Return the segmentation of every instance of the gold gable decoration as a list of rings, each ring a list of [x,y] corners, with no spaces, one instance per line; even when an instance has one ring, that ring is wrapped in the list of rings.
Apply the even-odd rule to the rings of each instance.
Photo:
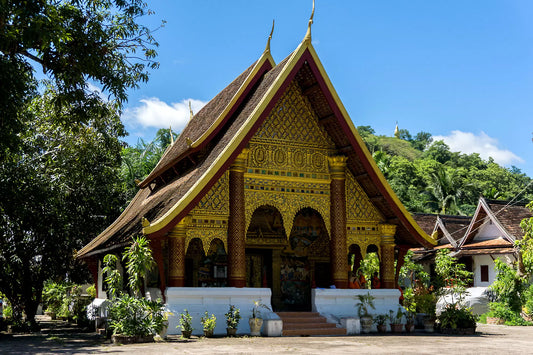
[[[371,202],[366,194],[357,182],[351,172],[347,171],[346,174],[346,209],[347,223],[369,222],[376,223],[384,221],[384,217],[379,212]]]
[[[192,215],[208,215],[229,216],[229,175],[227,170],[200,201],[196,207],[191,212]]]

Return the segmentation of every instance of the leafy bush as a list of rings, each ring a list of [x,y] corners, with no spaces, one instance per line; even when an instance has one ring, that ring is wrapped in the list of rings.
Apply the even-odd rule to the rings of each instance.
[[[216,316],[213,314],[212,313],[210,317],[207,311],[205,311],[205,315],[201,317],[201,322],[204,331],[213,331],[216,326]]]
[[[195,329],[192,326],[192,317],[189,313],[187,309],[184,309],[184,312],[180,314],[180,318],[179,321],[180,325],[175,328],[181,327],[181,330],[187,332],[191,332]]]
[[[446,329],[469,328],[475,328],[476,326],[477,316],[473,314],[470,308],[462,307],[457,304],[447,304],[444,310],[437,318],[437,319],[440,324],[441,328]]]
[[[507,304],[499,302],[491,302],[489,305],[490,312],[486,313],[484,318],[489,317],[494,317],[499,318],[505,320],[505,325],[531,325],[531,323],[524,320],[518,312],[514,312]]]
[[[496,258],[495,263],[497,274],[496,279],[490,287],[490,288],[496,295],[497,301],[507,304],[510,309],[514,312],[520,312],[521,310],[527,285],[527,280],[519,275],[519,274],[513,267]]]
[[[227,328],[233,329],[237,328],[241,318],[240,311],[240,309],[236,308],[234,305],[230,305],[228,312],[225,314],[226,320]]]
[[[110,326],[114,334],[119,334],[129,336],[143,336],[154,335],[158,333],[162,330],[165,321],[164,310],[164,305],[157,301],[153,301],[142,298],[136,298],[128,295],[124,295],[115,299],[110,305],[108,311],[108,319]]]

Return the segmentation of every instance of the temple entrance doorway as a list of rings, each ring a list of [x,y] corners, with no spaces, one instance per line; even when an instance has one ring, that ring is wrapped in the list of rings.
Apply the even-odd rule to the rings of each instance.
[[[284,311],[310,311],[312,307],[311,300],[311,289],[315,287],[328,287],[332,284],[329,263],[329,240],[326,227],[320,214],[312,208],[304,208],[298,212],[294,219],[288,245],[281,253],[281,306]]]

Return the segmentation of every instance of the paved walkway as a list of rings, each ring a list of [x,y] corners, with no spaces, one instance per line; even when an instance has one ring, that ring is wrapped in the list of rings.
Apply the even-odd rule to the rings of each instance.
[[[123,345],[113,345],[92,333],[83,333],[63,331],[58,327],[36,335],[0,335],[0,353],[19,354],[137,354],[303,354],[351,354],[355,353],[372,354],[461,354],[533,354],[533,327],[514,327],[490,325],[478,325],[477,334],[472,336],[448,336],[437,334],[416,333],[412,335],[381,335],[375,334],[360,336],[258,338],[245,337],[233,338],[194,338],[185,341],[175,336],[170,336],[167,342],[159,343]]]

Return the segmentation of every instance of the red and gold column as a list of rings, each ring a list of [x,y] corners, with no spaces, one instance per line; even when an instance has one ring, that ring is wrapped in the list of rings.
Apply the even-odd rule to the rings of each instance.
[[[385,288],[390,289],[395,288],[395,277],[394,264],[395,254],[394,256],[395,244],[394,237],[396,229],[396,225],[380,224],[380,229],[382,237],[381,238],[381,254],[382,258],[381,269],[381,288]]]
[[[229,169],[229,211],[230,213],[228,223],[228,282],[230,287],[245,287],[246,283],[245,232],[245,208],[244,185],[244,174],[246,169],[246,165],[249,149],[243,149]]]
[[[348,287],[348,268],[346,236],[346,201],[345,182],[346,156],[329,157],[330,174],[331,178],[330,191],[330,214],[331,228],[330,251],[332,277],[335,287],[344,289]]]
[[[185,287],[185,243],[187,227],[187,217],[176,225],[168,235],[169,263],[169,287]]]

